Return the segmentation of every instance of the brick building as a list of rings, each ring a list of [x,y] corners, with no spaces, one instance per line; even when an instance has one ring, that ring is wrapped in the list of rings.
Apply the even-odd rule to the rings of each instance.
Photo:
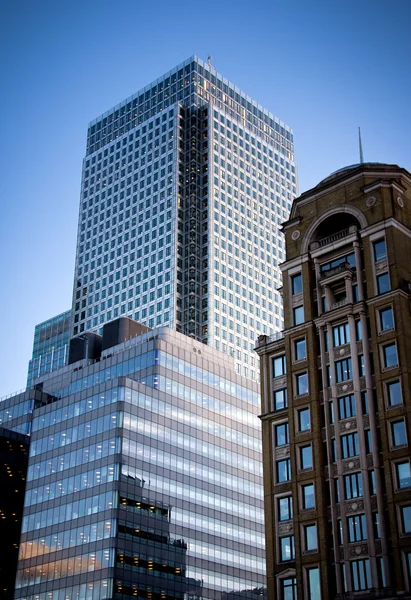
[[[283,226],[286,238],[286,261],[282,264],[285,331],[282,336],[260,336],[256,350],[261,358],[262,409],[267,555],[268,597],[285,599],[378,598],[411,598],[411,474],[410,470],[411,420],[410,374],[411,366],[411,174],[396,165],[365,163],[339,170],[294,200],[289,220]]]

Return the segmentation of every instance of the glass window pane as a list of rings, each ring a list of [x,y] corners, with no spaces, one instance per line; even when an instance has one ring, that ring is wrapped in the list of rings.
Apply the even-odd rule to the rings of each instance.
[[[300,307],[296,307],[293,309],[294,321],[294,325],[298,325],[304,323],[304,307],[302,306],[298,306]]]
[[[303,508],[306,509],[315,508],[314,489],[314,484],[309,484],[302,486],[303,504]]]
[[[309,408],[305,408],[298,411],[298,430],[301,432],[310,430],[310,410]]]
[[[309,393],[308,392],[308,375],[307,373],[303,373],[299,375],[298,374],[296,379],[297,383],[297,395],[301,395]]]
[[[388,368],[391,367],[398,365],[398,361],[396,343],[385,346],[383,349],[384,355],[384,367]]]
[[[397,478],[397,484],[399,488],[406,488],[411,486],[411,473],[409,460],[405,462],[396,464]]]
[[[309,600],[321,600],[320,574],[319,567],[313,568],[307,570],[308,588]]]
[[[385,239],[380,239],[382,240],[378,240],[373,243],[374,253],[374,258],[375,262],[377,262],[386,258],[386,248]]]
[[[399,446],[406,445],[407,441],[405,423],[404,419],[394,422],[391,423],[392,438],[392,442],[394,447]]]
[[[377,277],[377,290],[378,294],[382,294],[387,292],[390,291],[390,282],[388,273],[385,273],[378,276]]]
[[[310,444],[306,446],[300,448],[300,459],[301,469],[305,469],[312,468],[313,466],[312,452],[312,448]]]
[[[389,330],[393,329],[394,327],[393,312],[391,307],[388,307],[388,308],[380,310],[380,327],[382,331]]]
[[[300,274],[296,274],[298,275],[294,275],[291,279],[292,283],[292,294],[295,295],[301,293],[302,293],[302,275]]]
[[[387,384],[387,388],[388,404],[391,406],[399,405],[402,404],[402,398],[400,382],[399,381],[395,381]]]

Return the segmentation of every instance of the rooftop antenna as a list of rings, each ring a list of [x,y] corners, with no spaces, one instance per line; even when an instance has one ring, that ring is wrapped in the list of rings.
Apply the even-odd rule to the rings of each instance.
[[[358,128],[359,142],[359,146],[360,160],[360,164],[363,164],[364,162],[363,151],[362,147],[361,132],[360,127]]]

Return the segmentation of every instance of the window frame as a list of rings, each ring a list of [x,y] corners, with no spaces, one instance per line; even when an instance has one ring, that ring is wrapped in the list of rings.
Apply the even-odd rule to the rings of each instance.
[[[358,431],[354,431],[340,436],[341,455],[342,459],[354,458],[355,457],[360,456],[360,445],[359,440]],[[357,453],[354,454],[350,454],[351,448]],[[346,448],[349,453],[345,454],[344,448]],[[352,442],[350,441],[352,438]]]
[[[273,390],[273,410],[276,411],[284,410],[288,408],[288,390],[285,386],[284,388],[280,388],[276,389]],[[283,395],[284,405],[280,407],[277,407],[276,395],[281,392],[283,392]]]
[[[390,369],[398,368],[399,366],[399,361],[398,350],[396,341],[392,341],[392,342],[385,344],[384,344],[380,346],[381,352],[381,358],[382,364],[384,371]],[[396,363],[394,364],[387,364],[387,357],[386,352],[387,348],[392,348],[390,347],[395,347],[396,357]]]
[[[307,511],[312,510],[316,510],[315,486],[315,483],[312,481],[310,482],[305,482],[300,485],[300,492],[301,504],[302,510]],[[306,506],[306,498],[305,489],[309,487],[312,487],[313,506]]]
[[[277,505],[277,522],[280,523],[288,522],[293,520],[293,514],[294,510],[293,505],[293,497],[291,493],[286,495],[276,497]],[[280,502],[285,501],[287,502],[287,510],[288,518],[284,519],[281,518]]]
[[[304,304],[293,307],[293,313],[292,311],[293,317],[293,326],[297,326],[302,324],[305,322],[304,305],[302,305]],[[300,312],[302,309],[302,315]]]
[[[304,548],[304,552],[309,553],[318,552],[318,529],[317,524],[316,522],[312,522],[310,523],[305,523],[302,525],[303,533],[302,539],[303,539]],[[309,528],[313,528],[314,526],[315,530],[315,536],[316,546],[311,548],[308,547],[307,529]]]
[[[272,377],[273,379],[277,379],[280,377],[284,377],[287,373],[287,367],[286,354],[283,354],[272,357]],[[275,374],[276,369],[275,368],[275,362],[277,361],[279,360],[281,361],[282,373],[278,375]]]
[[[298,396],[304,396],[309,394],[309,382],[308,371],[302,371],[304,372],[296,373],[295,376],[295,395]],[[300,392],[300,381],[302,377],[306,377],[307,385],[306,384],[307,391]]]
[[[349,381],[353,379],[353,374],[352,361],[351,356],[335,361],[334,365],[335,379],[336,384],[346,382],[344,381]],[[344,375],[345,372],[349,375],[346,377],[343,376],[340,380],[338,375]],[[346,369],[344,369],[344,364],[342,363],[346,363]]]
[[[389,409],[394,408],[399,406],[403,406],[403,400],[402,387],[400,378],[385,382],[384,383],[385,393],[386,405],[387,409]],[[393,384],[398,384],[401,398],[400,397],[401,402],[391,404],[390,401],[391,396],[390,393],[390,386],[395,385]]]
[[[385,273],[380,273],[376,275],[376,295],[382,295],[391,291],[391,286],[390,277],[388,272],[383,272]],[[383,290],[381,285],[380,283],[386,276],[388,280],[388,285],[386,290]]]
[[[283,421],[279,422],[275,422],[273,423],[274,429],[274,447],[276,448],[280,448],[286,446],[290,444],[290,439],[289,422],[287,421]],[[287,440],[283,443],[278,443],[279,439],[278,434],[279,428],[281,428],[284,427],[284,439]]]
[[[299,295],[297,294],[302,294],[303,290],[302,272],[301,271],[290,276],[291,288],[291,295],[294,296]],[[300,291],[294,291],[294,284],[297,279],[301,280],[300,281],[301,289]]]
[[[293,342],[294,361],[297,362],[307,360],[307,350],[306,337],[300,337],[302,338],[295,339]],[[303,342],[304,344],[304,356],[300,358],[298,357],[297,346],[299,344]]]
[[[276,484],[280,484],[289,482],[291,479],[292,475],[291,466],[291,462],[290,458],[283,458],[285,459],[280,459],[275,461],[275,469],[276,471],[275,476]],[[279,478],[279,464],[282,463],[286,463],[287,479],[281,480]]]
[[[406,420],[405,417],[403,417],[396,419],[388,421],[389,427],[389,436],[391,448],[393,450],[403,448],[408,446],[408,440]],[[405,438],[405,443],[395,444],[395,435],[393,427],[394,426],[399,423],[403,423]]]
[[[279,553],[279,561],[277,562],[290,562],[294,560],[295,560],[295,538],[294,534],[289,534],[287,535],[283,535],[278,537]],[[284,558],[283,553],[283,548],[282,541],[287,539],[291,540],[290,541],[290,558]]]
[[[379,262],[387,259],[387,246],[385,236],[383,236],[373,240],[372,239],[373,253],[374,263],[378,263]],[[377,256],[376,247],[377,245],[382,243],[383,241],[384,247],[384,256],[380,257]]]
[[[296,408],[297,417],[296,421],[297,425],[297,433],[305,433],[309,431],[311,431],[311,413],[310,406],[305,406],[297,409]],[[301,427],[301,413],[306,413],[304,412],[308,412],[308,427],[304,428]]]
[[[303,444],[298,446],[298,450],[299,468],[300,471],[304,471],[313,470],[314,468],[314,464],[313,447],[312,443],[306,443],[308,444]],[[307,466],[304,465],[303,451],[307,449],[308,448],[310,448],[311,463]]]
[[[411,464],[410,459],[404,459],[393,462],[394,477],[395,485],[395,491],[399,491],[406,490],[411,488]],[[409,485],[403,485],[405,486],[400,485],[401,480],[399,476],[399,466],[408,464],[409,473],[409,477],[404,479],[409,481]]]
[[[387,332],[394,331],[395,329],[395,319],[393,305],[391,304],[378,309],[378,322],[377,320],[379,334],[383,334]],[[392,312],[391,313],[392,323],[392,327],[383,328],[382,312],[383,313],[388,311]]]

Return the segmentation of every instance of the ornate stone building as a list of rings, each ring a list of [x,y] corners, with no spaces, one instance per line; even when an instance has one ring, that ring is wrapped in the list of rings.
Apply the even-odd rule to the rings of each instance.
[[[281,337],[260,336],[256,350],[261,357],[262,411],[266,521],[268,597],[285,599],[384,598],[411,598],[411,399],[410,395],[411,347],[411,173],[395,165],[364,163],[337,171],[294,201],[290,218],[283,226],[286,238],[286,262],[282,264],[285,329]]]

